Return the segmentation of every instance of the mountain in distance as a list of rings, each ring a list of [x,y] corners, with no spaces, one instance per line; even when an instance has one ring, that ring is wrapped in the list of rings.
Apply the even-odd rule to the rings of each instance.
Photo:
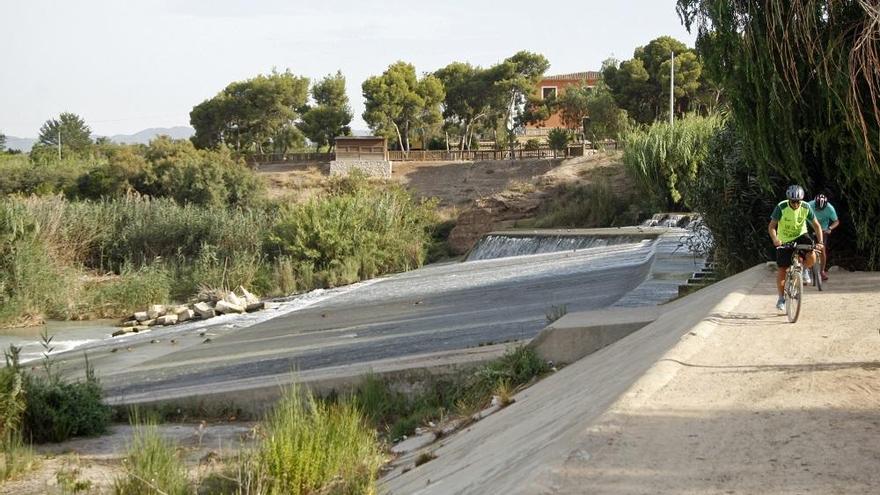
[[[188,126],[177,126],[168,128],[151,128],[140,131],[134,134],[119,134],[111,136],[110,140],[116,143],[123,144],[148,144],[149,141],[160,135],[167,135],[174,139],[189,139],[195,132],[193,128]],[[29,152],[38,139],[33,138],[20,138],[12,136],[6,136],[6,148],[12,150],[20,150],[23,152]],[[92,135],[92,138],[95,139],[100,136]]]
[[[9,150],[19,150],[23,152],[29,152],[34,144],[38,141],[32,138],[20,138],[12,136],[7,135],[5,147]]]
[[[149,128],[130,135],[120,134],[111,136],[110,140],[116,143],[125,144],[148,144],[151,140],[160,135],[166,135],[174,139],[188,139],[195,134],[194,128],[187,126],[176,126],[168,128]]]

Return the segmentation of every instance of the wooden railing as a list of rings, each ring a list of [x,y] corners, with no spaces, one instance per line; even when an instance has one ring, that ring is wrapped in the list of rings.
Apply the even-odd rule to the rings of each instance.
[[[247,163],[258,164],[286,163],[307,162],[312,162],[316,161],[323,162],[332,161],[335,157],[335,153],[286,153],[282,154],[257,154],[248,156],[246,159]]]

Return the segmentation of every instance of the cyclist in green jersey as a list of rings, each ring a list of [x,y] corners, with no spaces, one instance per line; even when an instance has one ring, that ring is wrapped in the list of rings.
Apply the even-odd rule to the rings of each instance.
[[[821,226],[816,218],[812,209],[803,201],[804,195],[804,189],[797,185],[792,185],[786,191],[787,200],[780,202],[773,211],[768,227],[769,235],[776,249],[776,255],[778,268],[777,277],[777,288],[778,296],[776,308],[784,312],[784,287],[787,269],[791,264],[791,259],[794,248],[785,246],[791,244],[813,244],[813,239],[808,235],[807,225],[810,221],[817,238],[816,247],[821,249],[823,245],[823,236]],[[808,269],[806,274],[816,261],[815,252],[809,251],[804,257],[805,265]]]

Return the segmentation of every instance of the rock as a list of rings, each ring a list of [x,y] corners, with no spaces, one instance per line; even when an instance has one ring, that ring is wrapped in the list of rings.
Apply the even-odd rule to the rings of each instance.
[[[245,308],[247,312],[252,312],[259,311],[264,309],[264,304],[261,302],[257,302],[255,303],[249,303]]]
[[[214,309],[218,313],[222,314],[237,313],[245,313],[245,308],[241,305],[234,304],[222,299],[221,301],[218,301]]]
[[[466,253],[486,233],[501,228],[516,221],[533,215],[541,203],[537,195],[530,195],[512,191],[508,191],[489,197],[476,200],[473,207],[460,215],[455,227],[451,231],[447,241],[450,248],[456,254]]]
[[[161,325],[172,325],[178,323],[178,316],[173,314],[170,314],[159,317],[156,321],[156,324]]]
[[[178,314],[190,308],[186,305],[178,305],[168,312],[170,314]]]
[[[138,325],[139,321],[137,320],[130,320],[124,322],[119,326],[124,327],[134,327]]]
[[[280,303],[275,302],[271,302],[265,301],[267,302],[263,302],[263,308],[266,310],[274,310],[279,308],[280,307]]]
[[[147,320],[150,319],[146,311],[140,311],[142,312],[138,312],[134,313],[133,318],[139,322],[142,322]]]
[[[254,305],[260,303],[260,301],[258,297],[250,292],[242,286],[240,285],[239,290],[243,296],[247,306]]]
[[[414,451],[422,448],[434,442],[437,438],[435,433],[431,432],[421,435],[417,435],[410,438],[403,436],[403,440],[392,447],[391,451],[397,454],[401,454]]]
[[[196,313],[191,309],[187,307],[183,307],[181,311],[175,313],[177,318],[178,322],[182,322],[190,320],[194,318]]]
[[[148,308],[147,313],[148,319],[155,319],[166,314],[166,307],[163,305],[152,305]]]
[[[114,331],[110,336],[115,337],[134,332],[133,328],[122,328],[121,329]]]
[[[240,298],[233,292],[229,292],[223,299],[222,301],[218,301],[218,306],[220,302],[225,302],[234,306],[245,307],[247,303]],[[215,308],[216,310],[216,305]]]
[[[156,324],[156,319],[150,319],[143,322],[141,322],[141,326],[148,326],[146,327],[152,326]]]
[[[150,331],[152,328],[148,326],[141,325],[133,328],[134,333],[142,333]]]
[[[203,319],[213,318],[216,314],[214,309],[208,303],[204,302],[200,302],[195,304],[193,308],[198,315]]]

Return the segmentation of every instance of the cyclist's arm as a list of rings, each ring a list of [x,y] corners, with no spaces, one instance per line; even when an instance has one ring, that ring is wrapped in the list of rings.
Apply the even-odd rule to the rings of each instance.
[[[831,231],[832,231],[838,227],[840,222],[838,221],[840,220],[834,220],[829,226],[828,230]]]
[[[778,237],[777,233],[778,221],[774,219],[771,219],[768,226],[768,232],[773,243],[775,247],[779,247],[782,244]]]
[[[817,238],[817,244],[823,244],[823,232],[820,224],[817,218],[813,217],[812,222],[813,228]]]

